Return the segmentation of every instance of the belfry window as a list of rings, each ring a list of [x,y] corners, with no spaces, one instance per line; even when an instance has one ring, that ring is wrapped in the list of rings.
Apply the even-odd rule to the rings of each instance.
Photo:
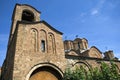
[[[45,52],[45,41],[43,40],[41,40],[41,51],[44,52]]]
[[[30,11],[28,10],[24,10],[22,14],[22,20],[25,21],[33,22],[34,20],[34,14]]]
[[[78,42],[78,49],[80,49],[80,42]]]

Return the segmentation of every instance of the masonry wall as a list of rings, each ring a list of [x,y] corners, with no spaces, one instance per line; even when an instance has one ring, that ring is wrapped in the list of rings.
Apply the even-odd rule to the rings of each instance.
[[[111,60],[111,61],[107,59],[95,58],[88,57],[80,56],[66,55],[65,56],[67,60],[68,65],[67,63],[68,67],[69,68],[73,68],[74,69],[77,65],[77,67],[81,67],[79,66],[82,65],[88,69],[91,68],[99,67],[98,68],[100,67],[102,62],[104,62],[108,64],[109,66],[111,63],[112,62],[117,65],[119,71],[120,69],[120,61],[116,60]]]
[[[52,63],[59,67],[60,69],[64,71],[64,70],[66,66],[65,63],[66,65],[66,60],[65,60],[63,44],[62,39],[62,35],[59,34],[54,32],[49,28],[47,28],[45,24],[41,23],[42,24],[37,23],[39,24],[19,24],[18,26],[16,46],[15,53],[16,51],[15,55],[14,66],[13,76],[13,80],[25,80],[25,79],[31,68],[37,64],[44,63]],[[55,40],[54,44],[55,44],[54,50],[55,48],[55,53],[54,51],[50,52],[49,47],[53,47],[48,45],[49,33],[52,33],[54,36]],[[42,52],[41,49],[41,45],[40,47],[41,43],[40,43],[41,41],[41,37],[43,41],[44,39],[46,43],[46,48],[45,52]],[[37,36],[35,38],[30,36],[33,36],[30,34],[32,29],[36,30],[37,33],[36,34]],[[33,38],[36,39],[34,42]],[[45,32],[42,32],[43,31]],[[43,36],[44,35],[46,36]]]

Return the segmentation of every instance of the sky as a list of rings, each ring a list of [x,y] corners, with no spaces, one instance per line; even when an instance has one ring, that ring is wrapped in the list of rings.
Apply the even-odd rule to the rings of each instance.
[[[89,46],[89,47],[94,46],[95,46],[102,52],[104,52],[108,50],[113,50],[115,56],[119,58],[120,58],[120,34],[120,0],[0,0],[0,66],[2,66],[2,64],[5,58],[7,49],[8,38],[10,33],[12,13],[16,3],[23,4],[27,4],[32,6],[42,13],[41,14],[40,19],[43,20],[44,20],[56,29],[64,33],[63,36],[63,40],[67,39],[68,40],[74,40],[76,37],[76,35],[81,38],[85,38],[88,40]]]

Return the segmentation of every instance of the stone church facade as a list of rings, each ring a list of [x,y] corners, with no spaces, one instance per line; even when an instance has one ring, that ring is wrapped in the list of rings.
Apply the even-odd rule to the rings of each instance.
[[[99,67],[101,62],[103,62],[110,63],[110,59],[114,61],[118,67],[119,70],[120,66],[120,62],[115,58],[113,53],[112,51],[108,51],[103,54],[105,54],[104,58],[102,52],[94,46],[90,48],[88,47],[88,43],[87,39],[83,38],[84,39],[77,38],[74,40],[67,40],[63,41],[62,39],[62,35],[63,33],[57,30],[45,21],[40,21],[40,14],[42,13],[31,6],[26,4],[16,4],[16,5],[13,12],[11,30],[9,38],[8,47],[6,57],[2,66],[1,71],[1,76],[0,80],[62,80],[63,76],[63,74],[66,68],[73,68],[76,66],[84,65],[87,68]]]

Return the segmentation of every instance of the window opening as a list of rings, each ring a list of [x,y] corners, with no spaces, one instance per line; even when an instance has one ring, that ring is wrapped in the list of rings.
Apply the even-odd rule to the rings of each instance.
[[[43,40],[41,40],[41,51],[44,52],[45,52],[45,41]]]
[[[25,10],[24,12],[23,10],[22,16],[22,20],[25,21],[30,21],[30,22],[34,21],[34,14],[31,12],[27,10]]]
[[[78,49],[80,49],[80,43],[78,41]]]

